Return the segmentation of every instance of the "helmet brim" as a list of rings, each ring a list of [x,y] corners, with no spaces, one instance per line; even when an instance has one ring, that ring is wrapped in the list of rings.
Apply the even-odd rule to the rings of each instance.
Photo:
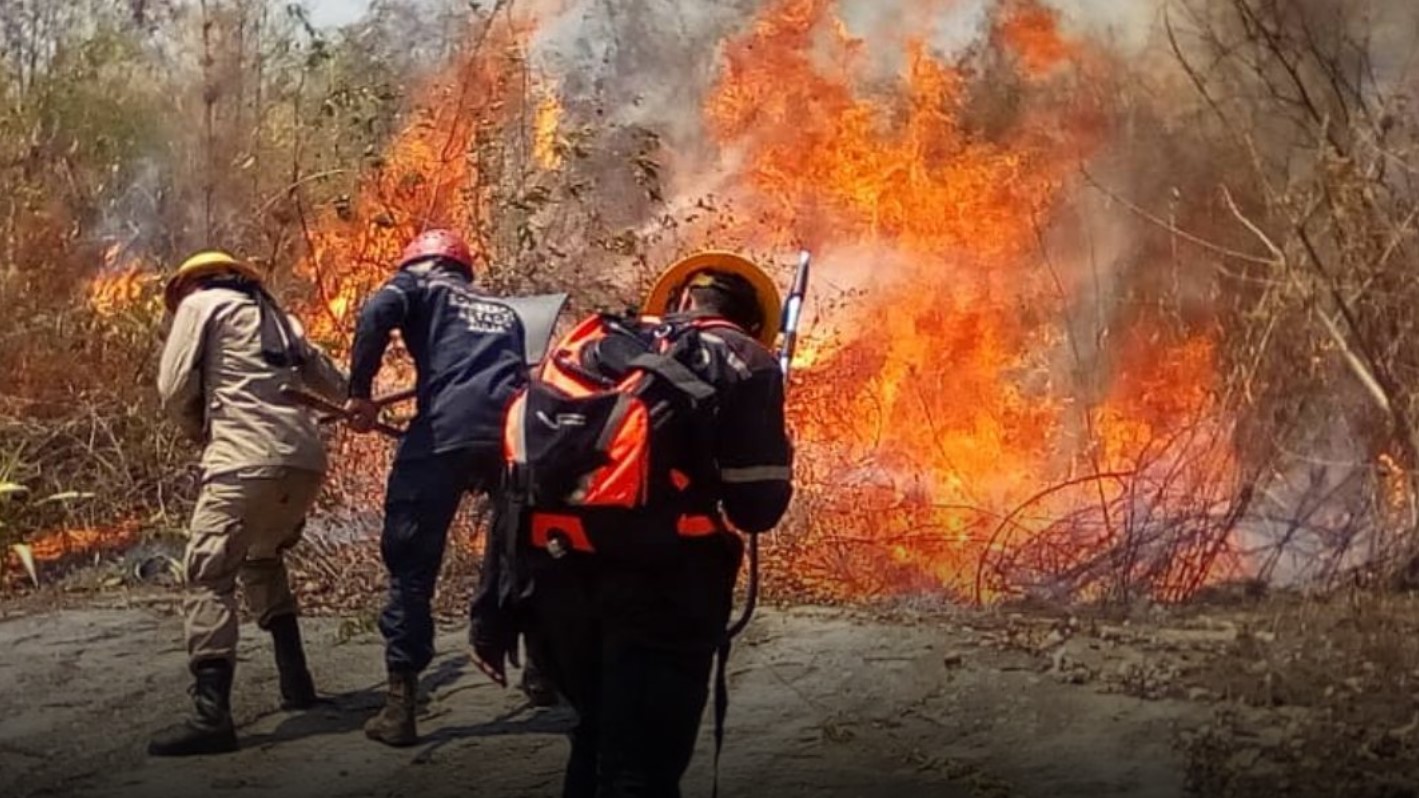
[[[662,316],[671,311],[671,303],[693,275],[702,271],[711,270],[735,274],[747,280],[754,289],[764,322],[757,338],[765,347],[772,347],[778,334],[778,324],[781,312],[781,298],[776,284],[766,272],[751,261],[737,254],[724,251],[705,251],[688,256],[673,264],[660,274],[642,306],[642,312],[647,315]]]
[[[179,304],[183,288],[194,280],[219,274],[235,274],[256,282],[261,282],[261,275],[254,267],[224,252],[199,253],[185,261],[169,279],[164,288],[164,304],[169,312],[174,312]]]

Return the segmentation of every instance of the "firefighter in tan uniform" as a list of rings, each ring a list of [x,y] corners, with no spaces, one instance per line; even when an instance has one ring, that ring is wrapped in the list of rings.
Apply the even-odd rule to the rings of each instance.
[[[347,394],[346,378],[324,353],[306,341],[298,323],[283,312],[262,285],[256,270],[224,252],[201,252],[186,261],[167,284],[164,300],[174,320],[161,359],[158,387],[165,409],[190,436],[204,443],[201,490],[192,517],[186,555],[185,627],[196,716],[152,736],[148,753],[157,756],[178,756],[236,750],[237,742],[229,707],[239,623],[235,590],[240,583],[259,626],[272,634],[283,709],[308,708],[317,698],[303,652],[294,599],[283,560],[284,551],[296,543],[327,466],[325,447],[311,412],[282,398],[281,387],[291,383],[338,402]]]

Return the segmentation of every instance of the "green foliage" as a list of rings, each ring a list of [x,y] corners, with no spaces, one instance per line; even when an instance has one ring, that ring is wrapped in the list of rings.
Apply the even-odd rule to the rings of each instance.
[[[163,135],[160,123],[163,100],[146,81],[154,77],[144,64],[144,53],[132,33],[102,27],[55,61],[51,70],[34,85],[28,113],[42,142],[79,163],[108,167],[119,172],[110,183],[121,182],[121,171],[138,157],[152,151]]]

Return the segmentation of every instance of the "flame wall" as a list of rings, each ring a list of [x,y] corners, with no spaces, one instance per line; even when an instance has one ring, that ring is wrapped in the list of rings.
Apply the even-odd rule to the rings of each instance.
[[[901,71],[888,79],[874,78],[869,42],[850,33],[829,0],[787,0],[769,5],[748,32],[726,44],[719,78],[704,107],[710,132],[721,148],[738,156],[730,183],[751,210],[743,241],[802,241],[824,255],[816,331],[792,402],[803,476],[803,531],[782,571],[814,591],[857,596],[938,587],[985,600],[1026,590],[1095,597],[1143,592],[1178,598],[1235,564],[1225,558],[1231,468],[1224,423],[1215,413],[1213,343],[1206,325],[1171,325],[1146,313],[1114,317],[1094,333],[1116,336],[1086,363],[1069,316],[1087,297],[1078,253],[1050,245],[1059,216],[1079,197],[1078,172],[1115,136],[1104,54],[1059,32],[1057,14],[1034,2],[1001,3],[986,17],[976,56],[951,62],[910,34],[900,37]],[[858,290],[827,306],[821,301],[835,281]]]
[[[590,6],[571,2],[523,27],[498,28],[438,80],[352,206],[318,220],[302,272],[315,284],[314,328],[330,341],[346,340],[354,306],[385,277],[400,243],[426,224],[451,224],[465,229],[489,252],[501,218],[526,209],[491,203],[480,148],[496,137],[521,136],[529,144],[520,180],[548,180],[607,215],[626,211],[607,183],[585,179],[606,166],[561,144],[573,129],[588,129],[590,146],[629,125],[658,131],[666,145],[657,163],[670,190],[629,237],[673,219],[674,231],[649,245],[656,263],[701,246],[744,248],[773,261],[802,244],[819,255],[810,321],[790,399],[801,485],[793,519],[771,546],[774,585],[815,595],[851,598],[925,590],[989,599],[1029,592],[1088,597],[1181,596],[1239,565],[1230,555],[1233,463],[1214,397],[1214,340],[1205,315],[1179,320],[1160,308],[1105,307],[1099,271],[1068,231],[1081,193],[1079,173],[1117,138],[1119,116],[1107,91],[1110,55],[1089,41],[1061,31],[1057,13],[1032,0],[979,4],[900,2],[895,22],[863,3],[805,0],[720,4],[708,9],[643,0],[598,39]],[[543,247],[573,253],[580,264],[565,279],[610,279],[634,297],[639,278],[601,242],[570,234]],[[534,68],[505,54],[516,41],[532,41]],[[682,40],[637,27],[678,18]],[[948,52],[939,42],[948,28],[961,42]],[[1081,326],[1086,306],[1099,320]]]

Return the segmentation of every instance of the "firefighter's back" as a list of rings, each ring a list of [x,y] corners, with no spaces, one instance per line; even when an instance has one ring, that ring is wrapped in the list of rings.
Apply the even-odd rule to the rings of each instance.
[[[495,443],[500,439],[503,412],[513,392],[526,380],[521,324],[513,309],[474,290],[466,276],[425,263],[401,271],[393,281],[406,293],[410,306],[401,333],[416,367],[416,417],[409,429],[400,454],[430,454]]]
[[[209,319],[203,328],[205,356],[202,367],[209,439],[201,461],[206,474],[227,472],[247,468],[283,466],[318,472],[326,471],[326,450],[310,412],[282,397],[281,386],[299,380],[294,369],[271,365],[262,355],[260,309],[253,297],[235,290],[215,288],[197,293],[186,299]]]

